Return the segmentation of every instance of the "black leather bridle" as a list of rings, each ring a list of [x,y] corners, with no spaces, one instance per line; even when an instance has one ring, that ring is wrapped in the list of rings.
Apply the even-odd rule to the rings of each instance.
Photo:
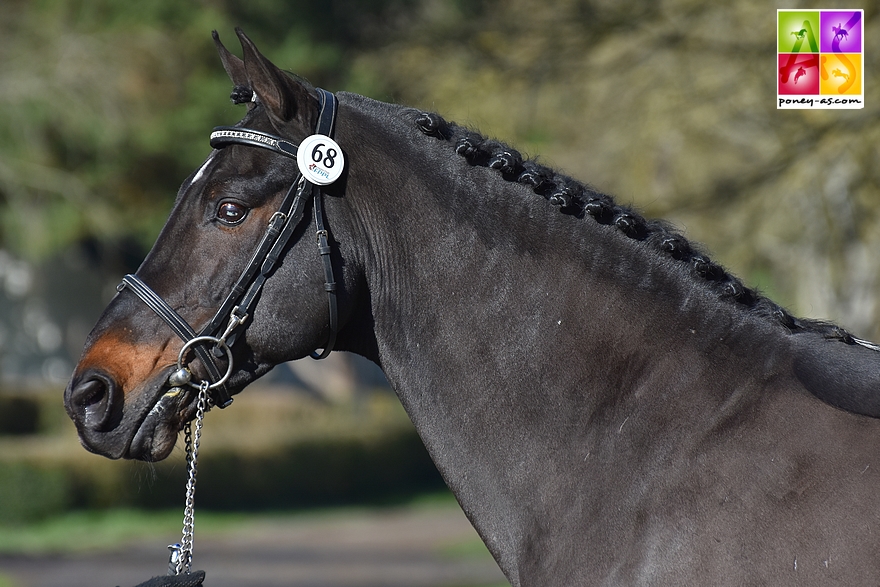
[[[329,235],[324,222],[322,189],[299,173],[283,199],[278,211],[271,218],[265,233],[247,265],[212,319],[198,332],[135,274],[126,275],[117,289],[119,293],[128,288],[161,317],[184,342],[178,356],[178,369],[169,378],[169,385],[176,387],[184,385],[199,386],[190,380],[191,372],[183,366],[189,350],[193,351],[203,364],[211,380],[209,387],[213,404],[223,409],[233,402],[225,383],[231,375],[233,359],[231,347],[244,330],[243,326],[251,315],[259,293],[280,259],[290,238],[303,219],[308,197],[312,196],[316,231],[317,248],[323,262],[326,290],[329,301],[329,338],[322,351],[310,353],[312,358],[323,359],[333,350],[338,330],[336,287],[330,254]],[[235,144],[264,148],[287,157],[296,159],[298,146],[288,140],[260,131],[237,127],[216,127],[210,135],[210,145],[217,150]],[[317,89],[321,105],[316,133],[333,138],[338,101],[332,93]],[[217,361],[225,355],[228,362],[224,372]]]

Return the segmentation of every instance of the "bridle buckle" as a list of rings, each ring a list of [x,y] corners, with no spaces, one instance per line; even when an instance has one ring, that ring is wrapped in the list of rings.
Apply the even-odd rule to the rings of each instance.
[[[227,326],[221,337],[217,338],[225,345],[228,338],[234,330],[243,324],[247,319],[250,316],[246,313],[239,316],[238,314],[240,307],[236,306],[231,310],[229,321]]]

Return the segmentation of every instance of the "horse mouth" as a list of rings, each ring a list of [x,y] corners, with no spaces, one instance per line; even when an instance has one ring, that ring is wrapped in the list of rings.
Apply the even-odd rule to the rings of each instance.
[[[147,377],[132,381],[130,377],[122,377],[96,364],[87,364],[74,374],[64,392],[65,408],[76,427],[80,442],[86,450],[111,459],[127,459],[154,462],[163,460],[172,453],[181,430],[197,416],[199,388],[189,383],[182,383],[179,387],[169,384],[169,378],[177,368],[176,362],[151,369]],[[226,385],[232,394],[237,393],[248,381],[247,373],[241,373]],[[193,374],[195,381],[203,381],[205,376],[197,366]]]
[[[155,462],[160,461],[168,457],[176,444],[179,433],[187,423],[195,418],[197,407],[198,391],[192,387],[178,388],[168,388],[163,386],[164,393],[158,397],[137,427],[125,452],[123,458]]]

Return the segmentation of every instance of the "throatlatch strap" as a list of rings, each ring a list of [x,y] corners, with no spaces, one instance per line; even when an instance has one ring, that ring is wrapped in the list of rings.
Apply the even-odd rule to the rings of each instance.
[[[314,211],[316,227],[316,239],[319,253],[322,259],[325,277],[325,290],[328,294],[329,314],[329,332],[328,341],[320,354],[313,352],[309,355],[314,359],[322,359],[327,357],[333,349],[338,331],[338,319],[336,287],[332,264],[331,253],[332,249],[329,244],[329,235],[324,222],[323,203],[318,186],[314,186],[315,195],[314,200]]]
[[[314,359],[324,359],[330,354],[334,347],[338,331],[338,317],[336,287],[336,283],[334,278],[329,240],[329,233],[325,226],[322,194],[320,186],[313,185],[314,212],[316,228],[316,240],[319,253],[322,259],[325,276],[325,290],[328,295],[329,323],[329,331],[328,340],[321,353],[313,352],[309,355]],[[319,88],[318,92],[321,103],[321,109],[316,132],[330,137],[334,137],[338,101],[332,93]]]

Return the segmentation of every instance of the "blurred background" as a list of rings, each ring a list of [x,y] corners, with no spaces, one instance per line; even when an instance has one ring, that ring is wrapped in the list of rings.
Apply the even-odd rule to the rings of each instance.
[[[110,462],[81,450],[61,406],[61,393],[87,334],[123,274],[135,270],[161,228],[181,181],[207,157],[210,128],[236,122],[244,111],[228,100],[231,87],[210,40],[212,28],[238,54],[233,28],[240,25],[274,63],[332,91],[345,90],[433,111],[498,138],[654,217],[666,217],[734,273],[798,315],[834,320],[862,338],[880,340],[880,104],[876,39],[880,37],[878,3],[737,0],[722,3],[690,0],[150,0],[0,0],[0,553],[22,553],[22,532],[78,512],[157,511],[182,504],[183,472],[180,450],[169,462],[155,465]],[[376,368],[340,353],[332,362],[281,366],[220,415],[209,414],[197,502],[207,510],[220,512],[399,502],[444,488],[408,421]],[[775,110],[776,8],[865,8],[865,110]]]

